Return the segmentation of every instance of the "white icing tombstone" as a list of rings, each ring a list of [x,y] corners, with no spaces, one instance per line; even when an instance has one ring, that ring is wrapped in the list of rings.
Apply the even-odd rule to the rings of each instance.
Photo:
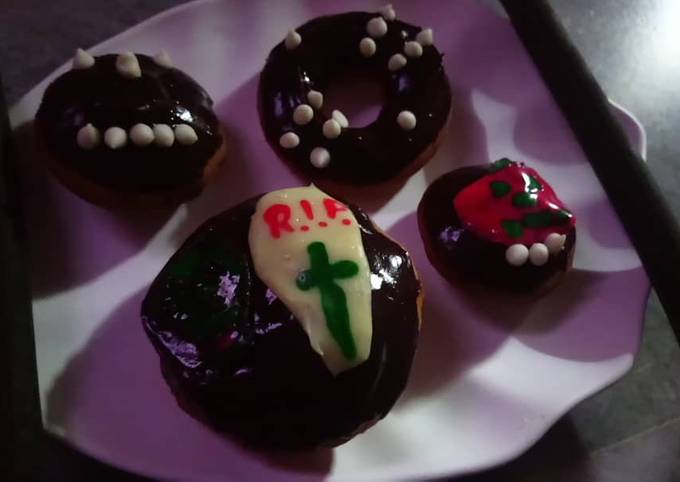
[[[298,319],[309,338],[311,347],[319,354],[330,371],[336,375],[367,360],[370,354],[372,327],[370,270],[362,242],[360,229],[352,212],[343,204],[311,185],[307,187],[286,189],[268,193],[258,201],[249,229],[249,242],[256,274]],[[331,332],[329,326],[336,327],[342,325],[346,320],[354,350]],[[322,297],[335,306],[346,306],[347,312],[327,311],[322,303]],[[326,278],[315,278],[315,273],[326,273]]]

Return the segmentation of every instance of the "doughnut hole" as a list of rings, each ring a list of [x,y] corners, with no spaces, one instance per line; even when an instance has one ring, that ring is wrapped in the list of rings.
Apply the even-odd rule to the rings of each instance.
[[[335,78],[326,89],[324,93],[324,103],[322,109],[323,114],[330,118],[333,110],[339,110],[348,118],[350,127],[357,128],[365,127],[377,119],[385,100],[385,90],[383,84],[374,76],[367,73],[363,74],[354,72],[350,75],[339,76]]]

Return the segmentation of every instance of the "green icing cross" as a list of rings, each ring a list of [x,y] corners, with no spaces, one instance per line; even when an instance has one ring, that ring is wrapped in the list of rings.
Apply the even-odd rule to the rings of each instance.
[[[306,247],[310,258],[310,269],[301,272],[296,279],[297,288],[307,291],[313,288],[318,288],[321,296],[321,303],[328,329],[347,360],[353,360],[357,355],[356,345],[351,332],[349,314],[345,292],[334,280],[353,277],[359,273],[359,266],[354,262],[346,259],[330,264],[325,244],[321,242],[312,242]]]

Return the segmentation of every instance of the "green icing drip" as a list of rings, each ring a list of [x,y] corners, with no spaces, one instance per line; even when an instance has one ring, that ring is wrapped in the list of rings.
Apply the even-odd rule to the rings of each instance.
[[[491,172],[496,172],[514,164],[510,159],[506,158],[502,158],[492,163],[488,170]]]
[[[551,211],[547,210],[543,211],[538,211],[540,212],[526,214],[523,218],[523,224],[530,228],[539,228],[548,227],[553,224],[553,215]]]
[[[537,194],[531,194],[524,192],[520,192],[513,196],[512,204],[517,207],[523,208],[534,207],[537,203]]]
[[[490,183],[490,187],[492,194],[495,198],[499,198],[504,196],[508,194],[512,189],[511,185],[504,181],[493,181]]]
[[[521,237],[523,233],[523,228],[522,224],[518,221],[512,220],[504,220],[500,222],[502,227],[510,237],[517,238]]]
[[[563,209],[557,210],[545,210],[534,213],[525,214],[522,220],[523,225],[530,228],[543,228],[566,223],[572,216],[570,212]]]
[[[246,307],[240,301],[240,295],[250,285],[246,259],[241,256],[231,254],[218,244],[205,240],[182,253],[168,264],[165,271],[165,281],[167,297],[163,304],[164,311],[181,325],[183,330],[197,340],[209,340],[222,333],[228,332],[236,327],[238,321],[243,317]],[[222,296],[218,295],[221,277],[226,275],[238,279],[233,301],[227,304]]]
[[[358,274],[359,268],[355,262],[347,260],[338,261],[332,264],[330,263],[325,245],[321,242],[313,242],[308,245],[307,249],[310,259],[310,269],[304,271],[299,274],[296,281],[298,288],[305,291],[318,287],[321,297],[321,303],[328,329],[347,360],[353,360],[357,355],[356,345],[351,332],[349,312],[347,306],[346,296],[343,290],[334,280],[348,278]]]

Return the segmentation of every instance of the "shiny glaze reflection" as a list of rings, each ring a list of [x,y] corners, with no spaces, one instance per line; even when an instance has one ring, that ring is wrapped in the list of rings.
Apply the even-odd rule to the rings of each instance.
[[[186,74],[176,69],[159,66],[147,55],[137,55],[142,72],[142,78],[125,78],[115,69],[116,55],[97,56],[93,68],[69,70],[48,86],[36,117],[37,126],[51,155],[83,176],[101,185],[132,193],[170,190],[201,179],[204,166],[222,142],[218,121],[212,110],[212,101],[204,89]],[[101,143],[94,150],[84,150],[77,145],[76,136],[79,129],[89,123],[93,124],[103,135],[107,128],[117,126],[127,131],[137,123],[174,125],[184,123],[191,125],[198,135],[198,142],[188,146],[177,143],[167,149],[153,145],[138,147],[128,140],[126,147],[114,150]]]
[[[212,219],[191,236],[164,268],[152,284],[142,306],[143,325],[161,358],[164,376],[185,410],[217,429],[234,435],[246,444],[262,448],[302,448],[335,443],[351,435],[363,424],[382,418],[389,410],[405,386],[416,344],[419,322],[416,302],[421,290],[408,254],[400,246],[379,233],[364,213],[350,206],[359,224],[373,282],[372,301],[373,335],[369,360],[335,378],[310,346],[307,334],[281,301],[255,275],[246,237],[257,199],[252,199]]]
[[[281,42],[272,50],[260,77],[259,92],[260,117],[268,141],[281,157],[312,178],[326,178],[354,184],[365,184],[379,182],[393,177],[413,162],[424,149],[434,142],[448,116],[451,100],[449,85],[441,63],[442,55],[434,46],[424,47],[422,57],[410,58],[406,66],[395,72],[390,72],[387,67],[390,56],[403,51],[405,42],[414,38],[421,28],[396,20],[388,23],[388,33],[376,41],[378,49],[372,57],[364,58],[359,51],[359,42],[366,35],[366,23],[378,14],[359,12],[352,12],[343,14],[316,18],[297,29],[304,40],[297,48],[289,52]],[[354,73],[370,77],[384,86],[386,100],[375,122],[361,128],[348,128],[336,139],[326,139],[322,133],[323,123],[329,118],[321,111],[315,110],[313,121],[303,126],[294,125],[292,118],[295,107],[307,102],[307,93],[312,89],[324,92],[335,79],[346,73]],[[327,148],[331,155],[330,165],[323,169],[314,168],[308,160],[312,149],[319,146]],[[412,111],[418,120],[416,129],[406,132],[399,127],[396,121],[397,115],[404,110]],[[300,138],[300,144],[294,149],[282,149],[279,144],[280,135],[293,130]],[[338,107],[325,106],[324,111],[329,112]]]

